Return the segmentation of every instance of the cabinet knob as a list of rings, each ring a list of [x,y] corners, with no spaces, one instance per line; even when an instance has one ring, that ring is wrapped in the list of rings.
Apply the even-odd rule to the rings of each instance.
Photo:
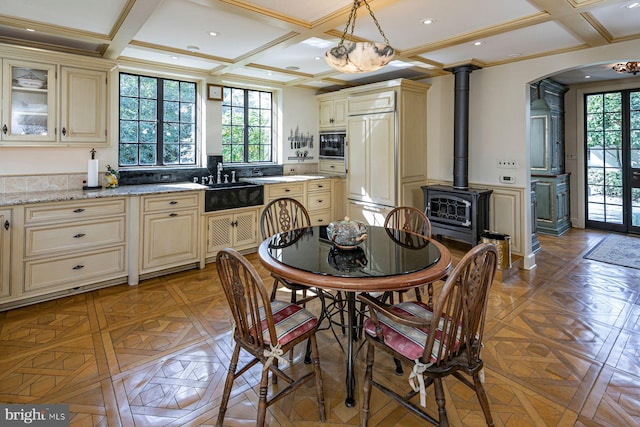
[[[8,231],[10,224],[8,220],[6,220],[3,225],[6,231],[7,229]]]
[[[75,235],[74,234],[73,238],[81,238],[85,236],[87,234],[83,233],[79,233]]]
[[[77,208],[79,209],[76,209],[72,212],[77,213],[81,213],[85,211],[85,209],[81,208]]]
[[[66,136],[67,133],[66,128],[67,127],[63,127],[61,131],[62,135],[65,136]]]
[[[168,204],[173,205],[175,205],[179,203],[176,201],[172,201]]]
[[[176,213],[172,213],[168,216],[173,217],[175,217],[179,215]]]
[[[72,269],[76,270],[80,270],[84,268],[84,265],[77,265],[72,268]]]

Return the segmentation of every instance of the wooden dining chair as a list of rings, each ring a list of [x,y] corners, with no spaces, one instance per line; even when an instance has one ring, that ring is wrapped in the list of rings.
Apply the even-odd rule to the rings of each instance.
[[[387,215],[384,222],[384,227],[403,231],[407,233],[419,234],[419,235],[430,238],[431,236],[431,224],[424,212],[416,208],[408,206],[397,207],[390,211]],[[427,284],[428,301],[428,305],[432,307],[433,299],[433,283]],[[420,288],[414,288],[416,300],[421,301],[421,293]],[[399,302],[403,302],[403,295],[408,291],[397,291]],[[412,242],[411,236],[407,236],[406,242],[400,242],[410,246]],[[393,303],[393,295],[390,293],[385,296],[390,298],[391,303]]]
[[[432,308],[419,301],[404,302],[396,305],[389,305],[364,293],[357,297],[369,307],[371,317],[365,321],[364,327],[367,344],[366,365],[361,426],[366,427],[370,413],[370,402],[372,385],[381,390],[413,413],[436,425],[448,426],[442,379],[450,374],[475,391],[486,420],[487,425],[492,426],[493,422],[486,393],[482,384],[484,380],[483,362],[480,357],[489,291],[496,271],[498,252],[492,243],[481,243],[468,251],[449,275]],[[402,363],[412,367],[409,379],[410,388],[408,392],[399,393],[373,379],[373,370],[375,363],[375,349],[383,350]],[[438,413],[437,418],[426,412],[426,387],[434,386]],[[414,403],[417,395],[421,404]]]
[[[262,212],[260,222],[260,229],[263,240],[276,234],[306,227],[311,225],[310,217],[304,205],[295,199],[291,198],[279,198],[273,200],[267,204]],[[307,302],[318,296],[318,292],[305,285],[293,283],[273,275],[274,281],[271,296],[272,300],[275,299],[278,288],[280,284],[291,291],[291,302],[303,305]],[[302,299],[298,301],[297,296],[299,291],[302,295]],[[307,295],[309,291],[312,295]]]
[[[216,426],[222,426],[234,381],[258,362],[263,365],[258,396],[259,396],[257,426],[265,426],[266,408],[286,395],[292,393],[307,381],[315,379],[316,394],[321,421],[325,422],[325,410],[322,379],[319,356],[315,334],[318,326],[318,319],[308,311],[296,304],[271,299],[257,271],[241,254],[232,249],[225,249],[217,254],[216,265],[218,274],[233,317],[233,335],[235,345],[225,383]],[[286,361],[280,356],[298,344],[306,340],[310,343],[313,370],[295,379],[278,368],[277,360]],[[272,373],[274,385],[277,377],[287,382],[286,386],[272,389],[272,394],[268,397],[269,379],[269,372]],[[254,358],[239,370],[237,368],[241,348]]]

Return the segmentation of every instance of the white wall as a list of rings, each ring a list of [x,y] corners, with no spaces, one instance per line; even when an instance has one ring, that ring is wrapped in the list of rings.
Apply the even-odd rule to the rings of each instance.
[[[531,215],[529,209],[524,208],[530,204],[529,190],[530,186],[529,157],[529,93],[528,84],[564,70],[590,64],[621,61],[637,58],[640,42],[631,41],[621,43],[519,62],[473,71],[470,76],[470,111],[469,134],[470,152],[469,184],[499,186],[499,175],[507,171],[516,177],[514,187],[524,188],[522,235],[531,228]],[[428,80],[432,85],[428,95],[428,178],[434,180],[452,181],[453,149],[453,93],[454,76],[445,76]],[[531,254],[531,241],[525,241],[525,267],[534,267],[536,258]],[[514,160],[519,164],[517,169],[498,169],[496,163],[498,159]]]

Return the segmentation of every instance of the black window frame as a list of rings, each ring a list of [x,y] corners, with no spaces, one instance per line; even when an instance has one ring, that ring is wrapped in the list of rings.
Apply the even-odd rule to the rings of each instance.
[[[198,83],[193,81],[181,80],[173,78],[127,72],[122,71],[118,76],[118,163],[120,168],[180,168],[198,166],[200,151],[198,132],[198,119],[200,110],[198,92]],[[182,108],[178,107],[178,120],[166,120],[164,104],[164,82],[177,82],[179,95],[177,103],[191,105],[191,111],[192,121],[182,121]],[[142,162],[141,147],[145,142],[140,140],[140,123],[155,123],[155,131],[156,137],[155,146],[155,163]],[[138,115],[136,119],[128,118],[122,119],[122,98],[133,98],[138,100]],[[138,77],[138,91],[137,96],[123,96],[121,79],[123,75]],[[155,99],[156,105],[155,120],[141,118],[140,109],[140,99]],[[140,96],[140,78],[156,80],[156,91],[155,98],[151,98]],[[123,122],[133,122],[137,122],[137,141],[123,141]],[[136,145],[136,163],[130,162],[123,163],[123,145]],[[177,162],[166,162],[164,156],[165,147],[171,145],[177,146]],[[167,142],[165,138],[165,126],[173,124],[178,132],[177,142]],[[180,86],[184,84],[193,86],[193,99],[183,101]],[[180,136],[183,126],[187,126],[191,128],[193,143],[183,143]],[[182,157],[183,147],[192,147],[192,160],[183,161]],[[175,100],[168,100],[175,103]]]
[[[234,164],[270,164],[274,163],[275,150],[274,139],[274,130],[275,110],[273,105],[274,95],[273,91],[230,86],[223,86],[222,90],[223,94],[222,102],[221,123],[221,142],[223,157],[223,163]],[[268,124],[269,133],[268,137],[269,143],[251,144],[250,133],[252,129],[264,129],[268,126],[250,126],[250,110],[259,110],[259,115],[262,110],[268,110],[261,105],[257,108],[250,105],[249,98],[251,92],[256,93],[269,95],[269,126]],[[238,161],[234,161],[226,156],[230,155],[233,156],[233,148],[234,144],[227,140],[225,133],[225,127],[241,127],[243,138],[243,153],[242,160]],[[243,112],[243,120],[242,125],[233,123],[233,112],[230,113],[231,123],[225,123],[225,109],[242,108]],[[264,153],[268,152],[268,159],[264,157],[258,160],[249,160],[251,147],[258,145],[258,150]],[[243,92],[243,103],[240,107],[233,104],[233,98],[230,91],[239,90]],[[233,139],[233,132],[229,130],[229,137]],[[268,146],[268,150],[260,150],[260,147],[265,147]],[[231,149],[231,155],[225,151]]]

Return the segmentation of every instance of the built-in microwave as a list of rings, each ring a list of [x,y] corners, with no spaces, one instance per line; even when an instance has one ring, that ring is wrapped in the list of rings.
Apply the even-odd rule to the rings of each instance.
[[[346,131],[324,131],[319,133],[319,158],[326,158],[335,159],[344,158],[345,154],[345,149]]]

